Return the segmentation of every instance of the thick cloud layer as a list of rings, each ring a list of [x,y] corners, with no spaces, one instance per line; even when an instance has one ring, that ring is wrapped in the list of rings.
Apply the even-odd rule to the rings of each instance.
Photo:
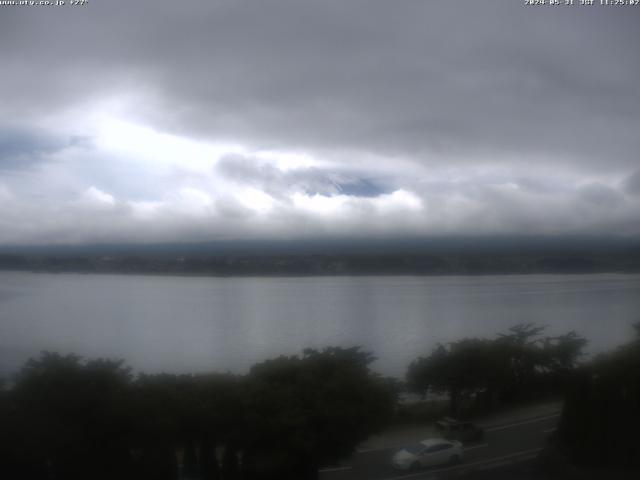
[[[4,70],[0,109],[0,243],[62,243],[304,237],[313,236],[538,233],[639,233],[640,60],[635,47],[640,39],[640,7],[570,6],[526,7],[523,2],[323,1],[161,1],[127,2],[95,0],[84,7],[0,7],[0,56]]]

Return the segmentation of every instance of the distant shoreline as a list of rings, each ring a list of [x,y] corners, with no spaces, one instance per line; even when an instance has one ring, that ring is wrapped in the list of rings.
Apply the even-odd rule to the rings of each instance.
[[[640,271],[609,271],[587,272],[513,272],[491,273],[445,273],[441,274],[381,273],[341,274],[227,274],[211,274],[164,272],[114,272],[102,271],[97,272],[89,271],[45,271],[17,270],[0,269],[0,273],[23,273],[27,274],[68,275],[130,276],[153,277],[190,278],[217,278],[221,279],[242,278],[272,278],[276,279],[297,278],[355,278],[378,277],[415,277],[419,278],[426,277],[438,278],[451,277],[494,277],[552,275],[566,276],[571,275],[589,276],[606,275],[640,275]]]
[[[58,274],[61,273],[139,275],[228,278],[235,277],[312,277],[411,276],[474,276],[497,275],[572,274],[629,274],[640,273],[640,255],[619,254],[597,255],[534,255],[530,254],[484,255],[424,255],[420,254],[366,255],[349,254],[341,255],[280,255],[228,256],[95,256],[41,255],[0,255],[0,271]]]

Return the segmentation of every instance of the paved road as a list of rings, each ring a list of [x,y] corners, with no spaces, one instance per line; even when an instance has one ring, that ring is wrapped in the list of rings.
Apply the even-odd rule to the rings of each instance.
[[[546,437],[554,430],[560,414],[553,414],[535,418],[515,420],[511,423],[487,428],[483,442],[466,445],[464,462],[457,466],[432,467],[416,473],[398,472],[391,467],[390,460],[397,448],[371,450],[357,453],[348,465],[343,468],[320,471],[320,480],[389,480],[396,479],[419,480],[457,476],[465,472],[484,469],[510,462],[526,459],[536,455],[544,445]]]

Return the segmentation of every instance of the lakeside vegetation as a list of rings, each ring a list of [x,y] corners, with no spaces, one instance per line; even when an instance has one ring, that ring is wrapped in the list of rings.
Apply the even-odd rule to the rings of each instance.
[[[565,390],[565,404],[562,417],[559,423],[556,440],[562,454],[576,464],[594,467],[604,467],[611,466],[640,468],[640,442],[637,438],[640,434],[640,321],[634,325],[636,335],[634,339],[611,352],[601,355],[593,361],[581,366],[568,380]]]
[[[2,393],[0,405],[0,467],[10,478],[57,479],[176,479],[180,452],[183,476],[199,475],[202,479],[271,478],[314,478],[320,465],[333,462],[350,454],[354,447],[390,420],[394,402],[393,392],[386,381],[368,370],[373,357],[357,348],[327,348],[321,351],[309,349],[300,355],[279,357],[255,364],[247,375],[217,374],[197,375],[141,374],[134,378],[123,362],[103,359],[83,361],[77,356],[44,352],[39,358],[29,360],[17,375],[13,386]]]
[[[428,391],[447,395],[450,403],[449,412],[456,417],[470,410],[491,410],[495,404],[506,404],[559,392],[564,382],[576,371],[586,340],[573,331],[557,336],[543,336],[545,327],[532,324],[519,324],[493,339],[466,338],[444,345],[438,344],[429,356],[419,358],[412,362],[407,371],[407,384],[410,391],[425,395]]]
[[[320,466],[333,464],[349,456],[360,442],[394,422],[402,422],[403,408],[398,405],[398,394],[403,388],[424,395],[445,395],[449,400],[449,413],[463,417],[554,394],[567,394],[554,448],[564,462],[586,465],[638,467],[638,444],[634,440],[640,422],[640,326],[637,339],[615,351],[588,362],[579,362],[586,340],[574,332],[552,337],[544,336],[544,327],[525,323],[491,339],[468,338],[434,348],[430,353],[413,361],[408,369],[406,383],[376,375],[370,368],[375,356],[357,347],[345,348],[306,349],[299,355],[277,357],[255,364],[246,375],[220,374],[134,374],[122,361],[100,359],[84,360],[77,356],[46,352],[26,362],[18,374],[0,390],[0,468],[8,477],[30,479],[176,479],[179,475],[207,480],[250,479],[316,479]]]

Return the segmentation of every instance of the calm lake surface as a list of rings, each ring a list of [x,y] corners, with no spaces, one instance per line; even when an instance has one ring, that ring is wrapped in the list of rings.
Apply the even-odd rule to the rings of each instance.
[[[640,320],[640,275],[609,274],[587,275],[525,275],[503,276],[236,278],[23,273],[0,272],[0,375],[16,370],[26,359],[44,349],[93,357],[102,356],[122,358],[136,369],[145,371],[198,372],[213,370],[243,373],[255,362],[281,354],[293,354],[306,347],[360,345],[378,355],[374,368],[383,374],[401,376],[412,359],[428,352],[438,342],[447,342],[467,336],[491,337],[517,323],[532,322],[548,325],[549,335],[574,330],[590,339],[589,353],[596,353],[627,341],[632,335],[631,323]]]

